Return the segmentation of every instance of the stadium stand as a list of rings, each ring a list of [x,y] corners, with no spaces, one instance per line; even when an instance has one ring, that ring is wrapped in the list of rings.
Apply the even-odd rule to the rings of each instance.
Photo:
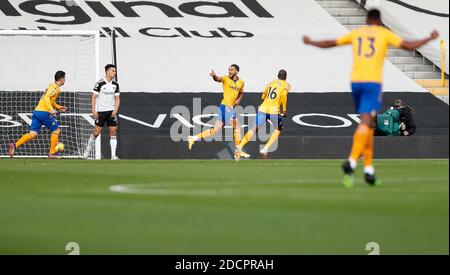
[[[278,1],[231,1],[233,8],[226,9],[217,5],[190,7],[181,1],[176,4],[165,4],[165,10],[144,1],[135,6],[118,6],[112,1],[102,1],[102,5],[111,15],[108,22],[118,30],[118,69],[123,101],[120,124],[120,150],[122,158],[231,158],[228,142],[209,142],[201,144],[189,154],[184,139],[174,141],[169,137],[174,124],[183,122],[173,108],[183,106],[189,115],[183,117],[195,132],[211,118],[209,109],[195,122],[192,115],[208,106],[218,106],[221,86],[211,81],[208,74],[212,68],[224,75],[229,64],[238,63],[241,67],[241,76],[246,82],[246,93],[242,107],[256,106],[260,103],[259,94],[267,83],[275,77],[279,68],[288,70],[288,79],[293,88],[288,101],[289,116],[286,120],[285,131],[281,138],[279,150],[274,154],[273,158],[341,158],[346,155],[351,141],[350,137],[358,121],[354,114],[349,85],[351,54],[348,47],[325,51],[306,47],[300,39],[306,33],[315,38],[337,37],[349,31],[344,25],[359,25],[364,12],[352,1],[285,0],[282,4]],[[407,140],[400,138],[377,138],[377,157],[390,158],[429,158],[448,157],[448,106],[430,94],[422,86],[429,82],[416,82],[408,71],[435,68],[422,58],[399,50],[393,50],[385,65],[385,108],[396,98],[403,98],[417,110],[417,134]],[[7,1],[20,15],[11,16],[1,24],[1,29],[36,28],[75,30],[102,29],[101,64],[111,62],[110,45],[104,17],[100,17],[85,1],[78,1],[77,7],[58,4],[58,8],[67,10],[67,17],[62,16],[49,6],[34,2],[36,10],[29,8],[32,1],[20,1]],[[20,78],[11,78],[5,73],[0,73],[0,87],[8,81],[7,92],[43,90],[48,83],[22,83]],[[11,65],[18,68],[26,67],[28,71],[40,71],[42,54],[52,55],[41,48],[39,56],[17,60]],[[11,117],[25,128],[26,124],[15,111],[2,109],[0,113]],[[5,155],[5,143],[13,139],[2,132],[0,155]],[[402,64],[396,61],[417,62],[417,58],[426,63],[419,66]],[[250,153],[255,154],[258,142],[252,142],[249,148]],[[105,138],[102,153],[107,156],[109,147]],[[73,74],[68,74],[68,89],[73,81]],[[200,110],[194,105],[201,99]],[[64,70],[64,57],[59,60]],[[437,94],[442,90],[436,88],[433,92]],[[33,102],[28,102],[31,111]],[[40,9],[47,12],[35,12]]]
[[[238,62],[242,69],[241,75],[246,80],[246,91],[259,92],[282,66],[289,71],[293,92],[349,92],[348,80],[351,63],[351,53],[345,48],[329,51],[323,51],[304,46],[300,38],[305,34],[310,34],[316,37],[335,37],[348,31],[331,16],[314,0],[299,1],[289,0],[280,5],[279,1],[246,1],[253,4],[258,3],[264,14],[255,7],[249,8],[241,1],[233,0],[236,8],[226,13],[223,8],[205,7],[198,7],[200,14],[194,15],[180,5],[184,1],[174,1],[175,4],[164,4],[166,8],[182,18],[173,18],[171,14],[167,15],[158,7],[150,6],[151,1],[142,1],[148,5],[137,5],[128,9],[115,7],[112,1],[104,1],[102,5],[114,16],[105,21],[105,17],[99,17],[85,1],[77,1],[78,7],[67,7],[67,16],[62,16],[53,10],[59,9],[64,11],[64,4],[59,4],[55,7],[49,4],[33,4],[36,10],[46,11],[45,15],[30,8],[22,11],[21,7],[30,6],[33,1],[8,1],[21,16],[9,16],[1,25],[1,29],[29,28],[100,30],[106,35],[103,26],[116,24],[120,28],[118,46],[119,76],[124,90],[131,92],[216,92],[221,89],[207,77],[209,72],[214,67],[218,73],[225,73],[229,64]],[[403,91],[418,92],[424,90],[391,64],[386,63],[384,91]],[[102,64],[111,62],[110,39],[103,39],[101,55]],[[27,59],[16,60],[17,67],[26,67],[37,70],[38,64]],[[47,84],[42,83],[26,89],[38,90]],[[226,14],[213,19],[213,25],[209,14]],[[82,18],[89,22],[78,23]],[[317,17],[321,18],[321,22],[317,25]],[[73,81],[69,77],[67,86]],[[8,79],[17,82],[21,79]],[[23,2],[29,5],[19,5]],[[73,20],[74,16],[80,20]],[[0,78],[1,84],[5,80]]]
[[[406,74],[413,79],[440,79],[441,75],[440,71],[441,61],[439,41],[432,43],[432,46],[425,46],[419,51],[408,51],[400,49],[391,49],[388,58],[394,65]],[[342,24],[351,30],[365,24],[366,8],[361,5],[357,0],[339,0],[337,1],[317,1],[322,6]],[[421,26],[424,24],[413,24],[415,27],[411,27],[413,22],[417,22],[415,16],[406,16],[405,13],[406,8],[395,4],[389,4],[389,0],[381,6],[388,5],[390,6],[383,9],[383,19],[385,24],[391,29],[405,37],[413,38],[431,31],[431,29],[420,30],[417,25]],[[421,52],[432,52],[434,63],[427,58],[423,57]],[[444,37],[448,37],[448,29],[440,27],[438,29]],[[438,16],[438,22],[429,24],[438,27],[441,23]],[[406,30],[400,29],[403,25],[410,28]],[[428,51],[423,51],[429,47],[433,48]],[[369,9],[370,4],[366,3]],[[335,7],[328,7],[333,4]]]

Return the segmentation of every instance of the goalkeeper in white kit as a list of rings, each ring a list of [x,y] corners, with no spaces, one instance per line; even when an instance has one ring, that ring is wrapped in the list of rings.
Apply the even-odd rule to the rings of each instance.
[[[107,125],[109,129],[111,152],[111,160],[119,160],[116,155],[117,141],[118,115],[120,104],[120,93],[119,84],[113,80],[116,76],[117,71],[115,65],[109,64],[105,68],[105,77],[96,83],[92,97],[92,113],[95,120],[95,127],[92,134],[89,139],[86,149],[83,156],[86,160],[88,158],[94,146],[96,138],[100,135],[103,127]]]

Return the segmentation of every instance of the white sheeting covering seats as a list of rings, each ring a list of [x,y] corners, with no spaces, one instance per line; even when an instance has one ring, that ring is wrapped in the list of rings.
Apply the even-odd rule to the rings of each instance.
[[[3,29],[16,29],[20,27],[35,29],[39,26],[50,29],[97,30],[103,27],[119,27],[131,37],[118,39],[118,71],[122,91],[133,92],[221,92],[221,87],[212,81],[208,75],[211,69],[215,69],[218,74],[226,74],[229,64],[236,63],[241,66],[241,77],[246,80],[246,92],[261,92],[267,83],[276,76],[277,71],[283,67],[289,74],[288,79],[293,88],[292,92],[350,92],[349,78],[352,60],[350,47],[327,50],[316,49],[304,45],[301,38],[305,33],[315,38],[334,38],[348,31],[313,0],[254,0],[250,1],[238,0],[220,1],[243,13],[246,17],[210,17],[188,14],[179,6],[191,2],[201,2],[184,0],[150,1],[166,5],[177,11],[183,17],[168,17],[160,8],[153,6],[135,6],[131,9],[138,15],[131,18],[130,14],[124,14],[114,5],[114,1],[98,1],[104,8],[100,9],[97,3],[97,9],[110,15],[101,17],[92,8],[87,1],[75,1],[90,20],[81,24],[71,23],[61,24],[44,22],[42,19],[63,22],[73,21],[73,16],[60,16],[67,11],[64,6],[39,3],[35,6],[42,14],[32,14],[19,4],[26,2],[29,8],[31,1],[19,0],[9,2],[21,16],[7,16],[0,11],[0,20]],[[384,91],[416,92],[426,91],[390,63],[386,61]],[[8,75],[6,71],[12,66],[38,70],[40,66],[32,45],[20,45],[24,55],[12,64],[0,67],[0,76]],[[217,6],[218,1],[205,1],[203,6],[197,6],[196,12],[206,14],[227,14],[226,10],[222,7]],[[192,36],[186,39],[174,28],[180,28],[186,32],[195,31],[203,35],[211,35],[210,31],[217,31],[223,37],[217,38],[203,38]],[[103,64],[111,62],[110,40],[103,37],[101,60]],[[224,28],[229,31],[245,31],[254,35],[250,38],[229,38],[218,28]],[[258,3],[271,17],[260,16],[244,3]],[[164,35],[179,35],[171,38],[151,37],[143,34],[142,30],[149,27],[160,28],[149,33]],[[64,69],[64,56],[58,55],[50,62],[55,65],[54,70]],[[33,90],[46,88],[41,86],[37,87],[25,87]],[[41,82],[46,83],[52,78],[51,74]]]

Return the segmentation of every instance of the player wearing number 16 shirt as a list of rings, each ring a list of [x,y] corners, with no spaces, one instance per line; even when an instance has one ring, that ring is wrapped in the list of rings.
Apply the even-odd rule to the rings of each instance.
[[[271,147],[278,139],[281,134],[283,126],[283,117],[286,117],[287,113],[287,96],[292,86],[287,81],[287,72],[284,70],[280,70],[277,79],[270,82],[266,87],[262,95],[262,99],[263,101],[258,110],[254,125],[246,134],[240,143],[236,147],[234,156],[236,161],[240,160],[241,153],[243,148],[254,135],[257,129],[258,128],[267,122],[271,122],[276,128],[266,145],[260,152],[262,158],[267,160],[269,150]]]
[[[401,38],[383,26],[381,18],[380,10],[375,9],[368,11],[367,21],[367,25],[354,30],[347,34],[335,40],[314,41],[307,36],[303,39],[305,44],[323,48],[329,48],[344,45],[351,45],[353,56],[353,66],[351,78],[351,83],[352,95],[356,110],[360,114],[361,122],[354,134],[352,150],[347,160],[343,163],[342,168],[345,174],[343,184],[349,188],[354,186],[353,175],[357,165],[357,162],[361,155],[364,157],[364,170],[366,182],[371,185],[378,185],[380,182],[376,180],[375,171],[372,164],[373,154],[374,132],[374,123],[376,116],[382,105],[382,77],[384,61],[390,47],[401,48],[407,50],[413,50],[422,46],[432,40],[438,38],[438,34],[435,30],[427,37],[423,39],[415,41],[407,41]]]

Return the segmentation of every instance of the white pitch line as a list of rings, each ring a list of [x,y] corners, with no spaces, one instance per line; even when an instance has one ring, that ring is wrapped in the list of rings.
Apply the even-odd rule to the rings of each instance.
[[[168,183],[144,184],[127,184],[110,186],[109,190],[116,193],[142,195],[165,196],[212,197],[237,197],[260,198],[275,198],[314,200],[331,200],[340,199],[382,201],[406,201],[423,199],[423,196],[417,194],[417,192],[422,193],[435,194],[448,193],[448,189],[442,188],[437,189],[433,188],[422,188],[409,191],[401,188],[375,188],[373,192],[382,191],[383,197],[373,196],[368,197],[364,195],[372,190],[367,189],[359,189],[357,185],[354,190],[348,190],[348,193],[342,193],[336,194],[336,191],[345,189],[338,184],[331,190],[317,190],[305,189],[301,190],[292,188],[268,192],[256,189],[248,191],[248,190],[240,191],[232,188],[241,185],[258,187],[262,185],[256,184],[238,184],[240,183],[228,184],[222,182],[222,185],[218,185],[217,182],[213,185],[204,183],[202,184],[192,182],[188,183],[166,182]],[[225,187],[219,190],[205,189],[200,189],[197,187]],[[402,197],[397,195],[402,193]]]

